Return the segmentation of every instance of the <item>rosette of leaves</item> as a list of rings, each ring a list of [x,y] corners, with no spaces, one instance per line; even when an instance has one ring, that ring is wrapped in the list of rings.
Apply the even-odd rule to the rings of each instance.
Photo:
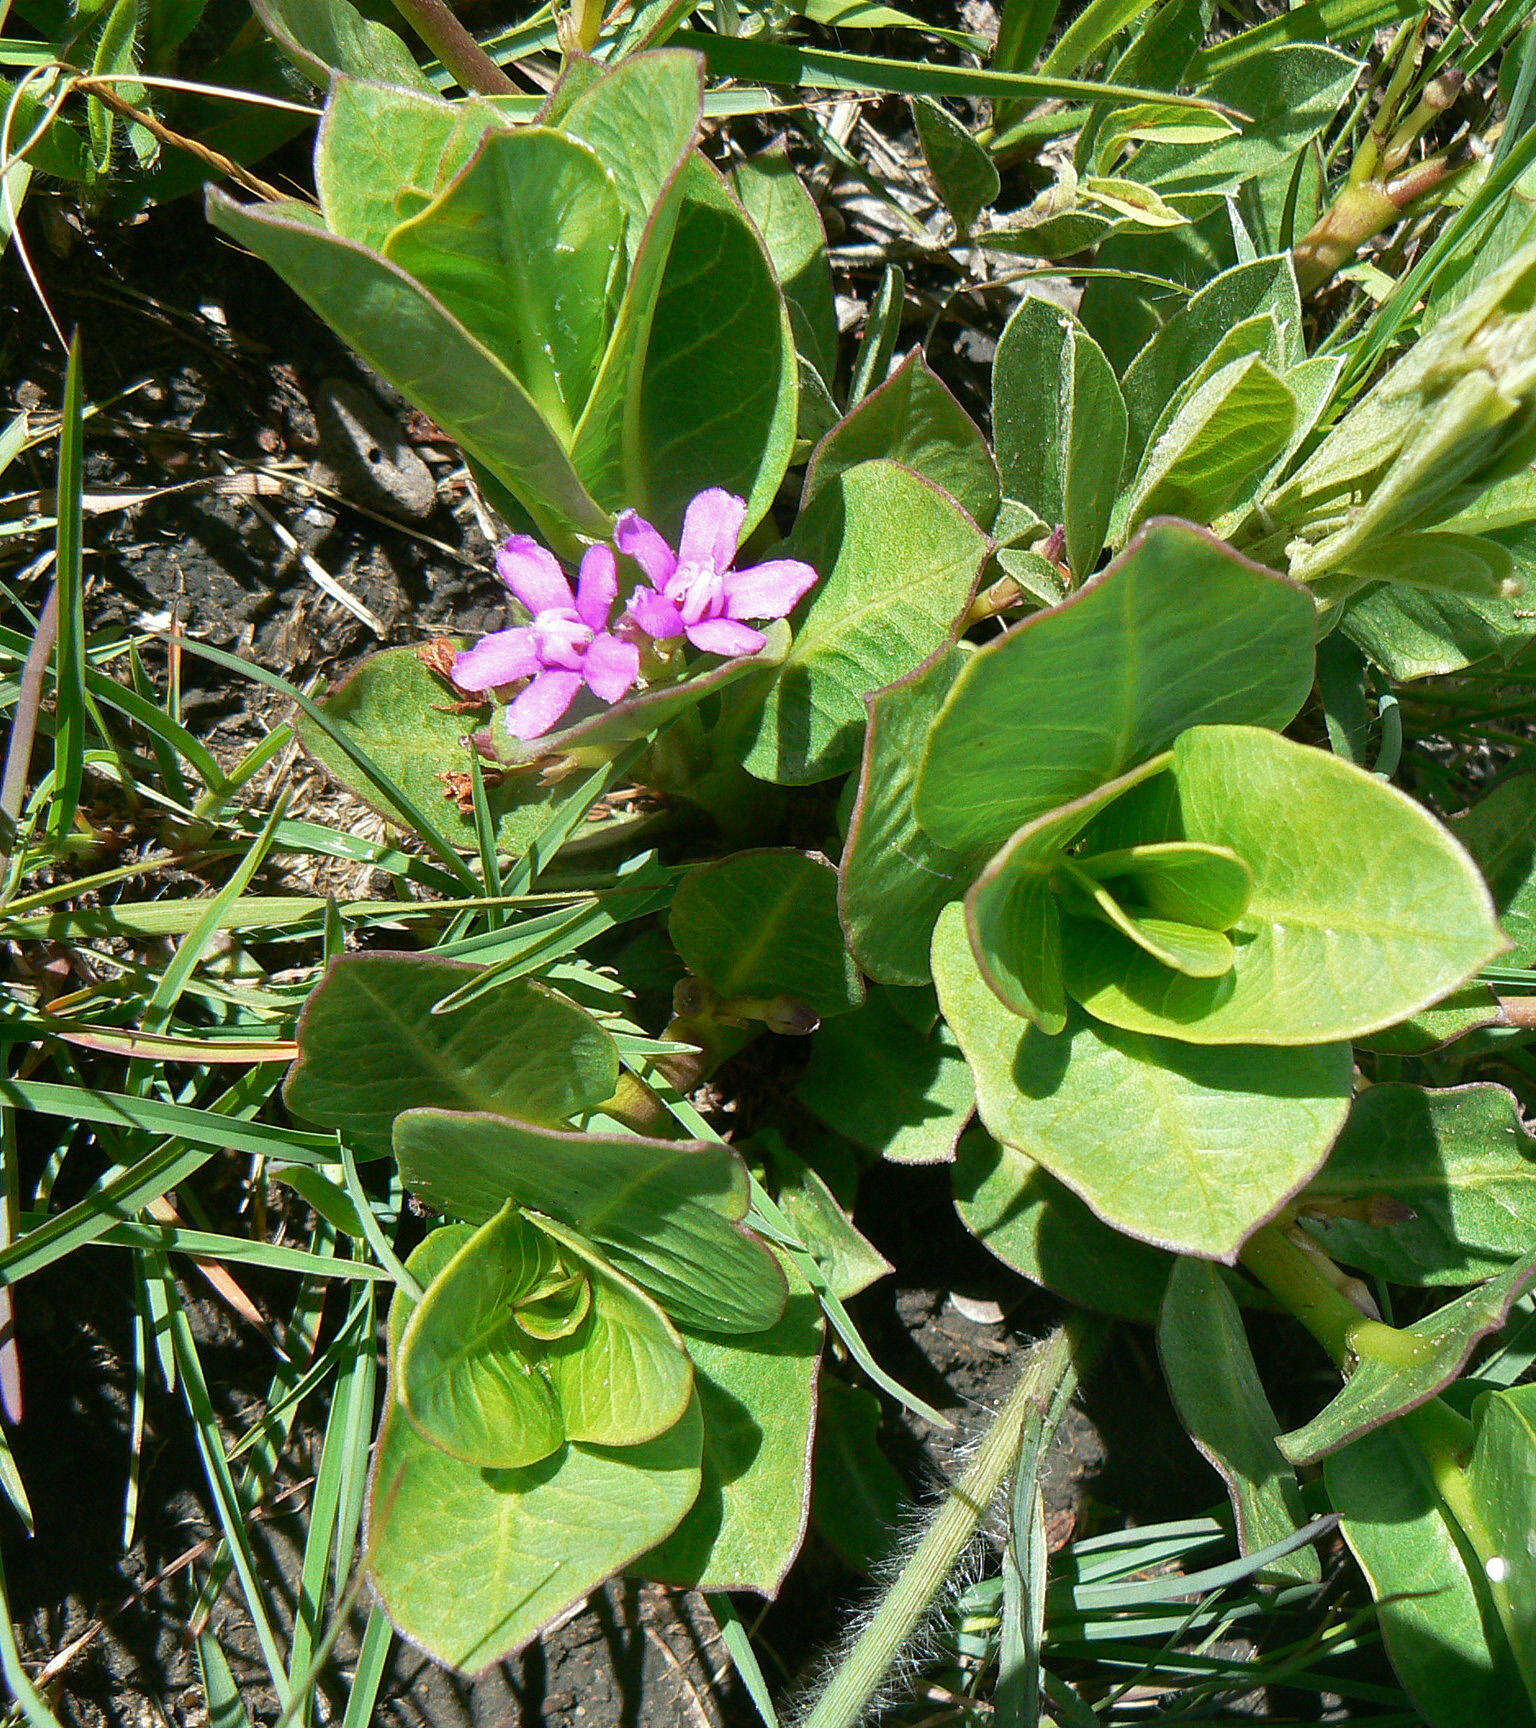
[[[872,700],[861,781],[841,869],[841,908],[852,950],[867,974],[889,985],[936,984],[940,1009],[975,1075],[978,1110],[1006,1165],[962,1172],[964,1193],[987,1192],[988,1242],[1038,1276],[1039,1223],[1010,1212],[1003,1188],[1031,1186],[1037,1168],[1115,1230],[1186,1254],[1226,1260],[1321,1167],[1349,1108],[1353,1039],[1402,1021],[1461,986],[1504,946],[1491,899],[1472,861],[1448,832],[1405,795],[1337,757],[1283,737],[1313,685],[1316,607],[1309,593],[1186,523],[1159,520],[1142,530],[1118,560],[1074,595],[978,649],[951,648]]]
[[[244,205],[211,191],[210,220],[268,262],[351,346],[459,443],[515,526],[530,519],[547,543],[573,558],[583,538],[604,538],[616,512],[629,506],[674,533],[688,498],[718,484],[749,499],[749,527],[763,515],[779,486],[795,439],[798,370],[788,307],[763,239],[738,197],[695,147],[703,109],[702,61],[680,50],[633,54],[611,70],[575,63],[534,122],[521,124],[495,97],[447,101],[413,88],[335,75],[314,151],[317,206],[292,199]]]
[[[798,1550],[805,1526],[822,1318],[810,1286],[748,1227],[750,1180],[737,1154],[723,1143],[637,1138],[602,1113],[620,1085],[615,1039],[579,1006],[540,983],[520,978],[474,993],[477,969],[423,956],[366,953],[335,961],[307,1007],[284,1097],[295,1114],[333,1128],[361,1155],[393,1149],[404,1188],[445,1219],[412,1253],[390,1314],[390,1379],[369,1501],[368,1570],[388,1613],[403,1633],[445,1663],[473,1672],[523,1646],[562,1611],[622,1567],[671,1584],[774,1592]],[[308,1190],[317,1205],[330,1202],[319,1182]]]

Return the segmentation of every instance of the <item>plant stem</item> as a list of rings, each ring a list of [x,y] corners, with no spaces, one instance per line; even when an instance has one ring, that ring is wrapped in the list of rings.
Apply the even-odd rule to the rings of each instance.
[[[421,39],[465,90],[486,95],[522,94],[517,84],[489,57],[476,39],[457,18],[445,0],[394,0],[395,7]]]
[[[1316,1258],[1292,1239],[1283,1225],[1276,1223],[1260,1228],[1241,1251],[1242,1262],[1317,1339],[1343,1370],[1351,1367],[1359,1355],[1362,1330],[1372,1327],[1389,1333],[1392,1329],[1368,1318],[1326,1274]]]
[[[110,85],[89,77],[81,77],[75,81],[75,91],[93,98],[128,122],[142,127],[163,144],[187,153],[222,175],[226,176],[264,200],[282,200],[287,196],[283,191],[226,156],[195,139],[172,130],[157,117],[120,96]]]
[[[984,1437],[969,1469],[943,1500],[918,1545],[855,1644],[821,1694],[800,1728],[854,1728],[901,1650],[922,1621],[987,1514],[1000,1488],[1019,1460],[1021,1444],[1033,1423],[1042,1425],[1050,1412],[1062,1413],[1101,1334],[1101,1322],[1076,1315],[1032,1351],[1009,1398]],[[1048,1436],[1040,1434],[1036,1450],[1043,1448]]]

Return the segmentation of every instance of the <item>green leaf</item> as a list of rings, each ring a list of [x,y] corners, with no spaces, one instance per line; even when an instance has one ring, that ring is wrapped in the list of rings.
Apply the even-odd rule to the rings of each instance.
[[[778,145],[739,163],[730,174],[734,190],[762,237],[790,310],[798,350],[825,382],[834,380],[838,356],[838,330],[825,231],[820,212],[784,147]]]
[[[933,966],[940,1004],[975,1074],[980,1118],[994,1136],[1045,1167],[1115,1228],[1176,1252],[1231,1261],[1244,1240],[1320,1168],[1347,1112],[1352,1080],[1351,1050],[1343,1043],[1284,1051],[1255,1046],[1214,1048],[1127,1033],[1079,1020],[1052,1038],[1006,1007],[988,986],[975,965],[961,907],[945,910],[934,933]]]
[[[880,1450],[878,1435],[883,1416],[878,1397],[824,1373],[820,1381],[810,1510],[817,1531],[845,1563],[856,1570],[871,1574],[889,1557],[910,1512],[911,1502],[906,1486]]]
[[[946,491],[983,528],[990,528],[998,512],[1000,497],[998,472],[981,431],[944,384],[931,371],[920,349],[915,349],[887,380],[868,394],[819,442],[807,471],[802,505],[804,509],[826,482],[861,463],[882,457],[897,463]]]
[[[506,122],[490,104],[474,100],[449,103],[431,91],[369,82],[339,74],[334,78],[316,138],[314,162],[315,184],[327,225],[332,232],[379,251],[397,226],[419,213],[464,169],[489,131],[504,129]]]
[[[1498,998],[1486,983],[1473,982],[1450,994],[1437,1004],[1414,1015],[1394,1026],[1364,1036],[1359,1042],[1370,1050],[1390,1055],[1424,1055],[1462,1038],[1472,1032],[1502,1023],[1503,1013]]]
[[[1303,1527],[1307,1521],[1298,1480],[1275,1444],[1281,1429],[1261,1383],[1236,1300],[1214,1265],[1182,1256],[1174,1264],[1158,1323],[1158,1347],[1170,1393],[1181,1422],[1204,1456],[1225,1480],[1232,1501],[1242,1553],[1251,1554],[1282,1541]],[[1260,1581],[1300,1580],[1314,1583],[1322,1575],[1314,1549],[1302,1546],[1258,1573]]]
[[[1378,1277],[1405,1285],[1456,1286],[1496,1274],[1536,1250],[1536,1144],[1524,1128],[1516,1098],[1500,1085],[1474,1084],[1437,1091],[1392,1081],[1372,1086],[1359,1095],[1328,1163],[1309,1186],[1307,1198],[1319,1205],[1308,1225],[1331,1255]],[[1366,1202],[1387,1196],[1412,1208],[1409,1217],[1373,1223],[1335,1213],[1329,1202]]]
[[[603,538],[611,522],[586,492],[556,434],[513,374],[424,288],[374,250],[325,231],[310,207],[291,202],[242,206],[213,189],[206,200],[211,222],[262,258],[361,356],[507,485],[560,550],[574,550],[579,534]]]
[[[397,1362],[399,1403],[424,1440],[468,1464],[492,1468],[511,1468],[535,1463],[558,1449],[566,1438],[559,1398],[540,1368],[534,1343],[518,1326],[516,1309],[560,1273],[551,1242],[509,1205],[476,1232],[430,1282],[401,1338]]]
[[[848,1139],[897,1163],[929,1163],[951,1161],[960,1134],[975,1107],[975,1089],[969,1070],[948,1029],[940,1021],[925,1031],[912,1024],[893,1004],[889,990],[876,987],[862,1009],[819,1031],[814,1041],[811,1059],[795,1093],[814,1115]]]
[[[797,1236],[816,1264],[828,1289],[844,1303],[892,1271],[891,1265],[856,1228],[821,1175],[790,1151],[776,1132],[767,1129],[755,1137],[755,1146],[765,1154],[775,1181],[775,1199]]]
[[[942,64],[931,60],[912,61],[823,50],[798,43],[771,42],[750,37],[680,30],[672,40],[703,52],[710,71],[718,77],[738,77],[791,86],[916,94],[1025,99],[1035,101],[1052,99],[1129,102],[1159,101],[1197,109],[1209,107],[1208,99],[1095,81],[1038,76]]]
[[[1377,536],[1341,560],[1337,568],[1349,582],[1321,581],[1316,589],[1320,596],[1331,596],[1337,589],[1361,582],[1385,581],[1410,584],[1440,593],[1491,599],[1520,599],[1524,588],[1511,553],[1497,541],[1487,536],[1436,531]]]
[[[956,680],[926,742],[914,795],[915,817],[936,841],[955,850],[997,846],[1019,826],[1097,788],[1166,748],[1186,728],[1220,721],[1283,727],[1298,712],[1312,686],[1315,608],[1304,590],[1248,562],[1190,524],[1162,522],[1149,525],[1104,573],[1063,604],[1031,617],[974,653]]]
[[[663,532],[676,533],[688,502],[706,487],[720,486],[748,499],[747,532],[768,511],[786,470],[796,432],[798,375],[790,317],[763,241],[716,170],[696,153],[682,168],[676,227],[655,307],[639,390],[632,446],[643,462],[644,492],[630,501],[651,515]]]
[[[837,474],[823,484],[798,521],[784,552],[812,564],[822,578],[804,604],[794,641],[758,716],[743,762],[750,773],[780,784],[806,784],[844,772],[858,760],[866,717],[865,702],[871,694],[916,668],[959,630],[990,547],[985,536],[939,487],[891,461],[871,461]]]
[[[1483,1394],[1473,1409],[1475,1437],[1467,1467],[1467,1484],[1484,1528],[1482,1538],[1493,1552],[1484,1557],[1490,1592],[1501,1599],[1504,1611],[1501,1616],[1511,1652],[1523,1678],[1527,1711],[1536,1696],[1536,1533],[1530,1490],[1536,1478],[1536,1386],[1525,1385]],[[1502,1563],[1496,1578],[1492,1562],[1495,1557]]]
[[[771,848],[738,853],[694,868],[682,881],[674,898],[669,921],[671,939],[691,973],[712,985],[724,1001],[792,996],[823,1019],[857,1008],[865,994],[856,969],[845,949],[836,910],[837,876],[830,866],[797,851]]]
[[[961,1220],[993,1255],[1024,1277],[1078,1306],[1146,1324],[1155,1324],[1173,1263],[1170,1256],[1108,1226],[1072,1191],[1024,1153],[975,1128],[961,1137],[953,1176],[955,1203]]]
[[[1481,1340],[1504,1326],[1513,1302],[1536,1283],[1536,1255],[1531,1255],[1408,1327],[1397,1329],[1363,1318],[1349,1340],[1356,1364],[1340,1392],[1312,1421],[1279,1437],[1280,1451],[1295,1464],[1309,1464],[1336,1452],[1362,1435],[1426,1403],[1456,1378]]]
[[[1154,515],[1180,515],[1207,522],[1253,501],[1272,462],[1289,446],[1297,416],[1297,403],[1282,378],[1257,357],[1233,361],[1205,382],[1180,408],[1160,437],[1148,449],[1137,478],[1125,499],[1123,517],[1128,530]]]
[[[932,98],[919,96],[911,102],[920,146],[943,202],[953,218],[960,237],[968,234],[979,214],[994,203],[1001,187],[998,171],[987,151],[978,143],[967,127]]]
[[[1530,1728],[1536,1717],[1522,1699],[1522,1689],[1481,1580],[1476,1580],[1456,1527],[1433,1488],[1428,1464],[1406,1424],[1398,1423],[1365,1436],[1324,1462],[1324,1475],[1330,1500],[1343,1515],[1341,1530],[1370,1585],[1386,1649],[1401,1682],[1426,1721],[1438,1728]]]
[[[645,227],[667,196],[674,178],[694,145],[702,114],[703,92],[702,64],[697,56],[672,49],[630,54],[617,64],[604,67],[597,80],[575,98],[555,122],[561,131],[591,147],[611,174],[629,218],[626,239],[630,258],[635,259]]]
[[[791,1293],[782,1318],[770,1330],[727,1342],[689,1336],[704,1424],[703,1475],[698,1501],[673,1534],[638,1565],[643,1575],[661,1582],[709,1590],[750,1589],[770,1597],[776,1593],[801,1546],[809,1507],[809,1477],[819,1358],[824,1325],[817,1300],[798,1273],[786,1264]]]
[[[323,87],[336,71],[358,78],[409,88],[428,95],[436,93],[400,36],[383,24],[368,18],[347,0],[252,0],[253,8],[265,28],[302,73]]]
[[[481,1224],[510,1200],[578,1230],[620,1272],[651,1293],[674,1320],[695,1330],[735,1334],[758,1331],[774,1324],[784,1309],[785,1287],[777,1262],[742,1224],[750,1200],[747,1174],[737,1155],[724,1144],[554,1132],[504,1117],[425,1109],[409,1111],[396,1125],[394,1140],[403,1183],[431,1208]]]
[[[1127,464],[1134,470],[1168,406],[1235,331],[1257,318],[1272,317],[1280,331],[1282,349],[1279,359],[1291,366],[1305,359],[1300,296],[1288,254],[1234,266],[1214,276],[1165,323],[1137,354],[1124,374],[1123,386],[1129,417]]]
[[[1069,311],[1037,296],[1027,295],[1009,320],[998,345],[993,374],[993,408],[998,460],[1007,494],[1029,506],[1047,523],[1065,527],[1069,563],[1081,581],[1092,571],[1104,542],[1125,456],[1127,413],[1119,385],[1102,351]]]
[[[1253,872],[1252,899],[1232,933],[1237,952],[1232,970],[1220,979],[1191,978],[1172,971],[1109,932],[1080,925],[1065,950],[1069,992],[1095,1017],[1126,1029],[1204,1043],[1309,1045],[1358,1036],[1400,1021],[1464,984],[1503,947],[1491,900],[1469,857],[1423,808],[1390,785],[1328,753],[1253,727],[1201,726],[1178,738],[1165,787],[1152,782],[1135,795],[1160,805],[1146,839],[1186,839],[1231,849]]]
[[[427,956],[378,952],[345,956],[333,961],[307,1005],[299,1027],[300,1053],[284,1084],[284,1099],[294,1114],[338,1129],[370,1156],[389,1151],[393,1121],[400,1112],[428,1105],[461,1110],[519,1111],[533,1121],[555,1126],[611,1097],[618,1084],[618,1052],[612,1037],[582,1010],[540,982],[514,979],[446,1014],[433,1013],[435,1005],[475,976],[477,968]]]
[[[567,442],[593,389],[624,277],[625,213],[613,180],[594,151],[559,132],[532,126],[487,136],[468,165],[429,205],[393,231],[383,249],[385,258],[420,283],[520,381],[550,426]]]
[[[965,663],[967,650],[945,647],[921,668],[868,698],[869,717],[858,790],[840,867],[839,908],[851,953],[869,977],[894,985],[921,985],[930,980],[929,949],[933,926],[943,905],[962,894],[986,858],[984,854],[969,857],[937,845],[917,823],[911,804],[921,747],[949,689]]]
[[[1223,71],[1200,90],[1201,95],[1246,115],[1240,132],[1214,143],[1191,145],[1148,143],[1133,160],[1136,177],[1164,194],[1224,195],[1273,168],[1330,125],[1353,89],[1361,66],[1338,51],[1318,44],[1296,44],[1276,49]]]
[[[1394,681],[1403,682],[1453,673],[1492,656],[1510,654],[1532,639],[1530,606],[1524,598],[1462,594],[1384,583],[1352,598],[1344,611],[1342,630]]]
[[[328,721],[347,739],[354,742],[388,779],[390,786],[378,786],[338,743],[305,714],[293,722],[301,744],[337,781],[391,820],[407,828],[416,827],[406,803],[428,813],[448,839],[470,850],[476,845],[474,816],[463,813],[447,791],[447,774],[471,775],[474,752],[465,735],[475,729],[476,717],[449,712],[457,694],[421,660],[415,649],[401,646],[369,655],[318,704]],[[487,785],[487,802],[502,844],[516,852],[546,818],[550,790],[528,780],[508,776]],[[406,796],[404,802],[391,794],[391,787]]]
[[[607,1264],[582,1237],[549,1219],[536,1218],[536,1227],[565,1250],[566,1264],[584,1265],[590,1284],[591,1306],[576,1328],[550,1342],[539,1360],[555,1391],[566,1434],[572,1440],[611,1446],[631,1446],[656,1438],[681,1420],[693,1399],[694,1379],[686,1346],[656,1302],[642,1288]]]
[[[512,1470],[484,1470],[461,1462],[423,1440],[402,1412],[395,1396],[400,1338],[414,1306],[401,1290],[390,1309],[391,1385],[371,1479],[367,1562],[373,1582],[395,1626],[438,1660],[465,1672],[476,1672],[523,1647],[564,1610],[663,1538],[683,1517],[699,1494],[702,1424],[696,1405],[668,1433],[640,1447],[617,1449],[569,1445],[534,1465]],[[433,1232],[407,1262],[417,1281],[427,1285],[474,1232],[463,1225]]]
[[[1522,773],[1503,778],[1476,804],[1449,822],[1452,831],[1475,860],[1498,907],[1502,927],[1514,946],[1501,961],[1514,968],[1530,968],[1536,961],[1536,774]]]

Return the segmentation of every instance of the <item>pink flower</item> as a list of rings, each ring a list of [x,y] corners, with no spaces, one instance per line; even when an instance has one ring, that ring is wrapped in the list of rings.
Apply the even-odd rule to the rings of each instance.
[[[639,647],[608,630],[618,588],[616,556],[608,545],[594,545],[583,555],[576,592],[553,555],[529,536],[514,535],[497,551],[497,573],[532,616],[531,624],[495,632],[455,658],[451,676],[455,684],[468,691],[493,690],[522,678],[530,680],[508,707],[505,724],[514,737],[529,741],[550,731],[565,714],[584,684],[602,703],[615,703],[636,684],[639,674]]]
[[[727,658],[756,653],[764,646],[766,637],[744,621],[785,617],[817,580],[817,571],[803,562],[787,559],[772,560],[743,570],[732,569],[746,515],[746,501],[715,487],[699,493],[688,506],[676,552],[650,524],[628,509],[617,518],[615,537],[618,549],[634,559],[653,585],[637,589],[628,602],[628,616],[639,629],[656,641],[685,636],[696,648]]]

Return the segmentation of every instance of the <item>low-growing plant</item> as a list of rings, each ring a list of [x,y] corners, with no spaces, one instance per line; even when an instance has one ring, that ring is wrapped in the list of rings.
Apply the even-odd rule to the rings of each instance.
[[[450,13],[436,83],[394,32],[342,5],[308,19],[274,0],[256,9],[292,61],[326,89],[310,200],[209,193],[207,210],[462,450],[499,536],[504,627],[383,648],[317,699],[294,692],[302,747],[420,848],[389,854],[432,940],[359,954],[324,913],[324,973],[306,990],[271,1152],[329,1227],[368,1245],[368,1277],[394,1286],[361,1555],[389,1621],[440,1661],[471,1673],[519,1649],[616,1572],[710,1592],[759,1709],[773,1710],[725,1591],[777,1592],[814,1515],[836,1552],[864,1566],[880,1546],[859,1508],[816,1493],[818,1415],[875,1461],[872,1411],[822,1357],[934,1421],[871,1357],[846,1304],[890,1268],[850,1219],[851,1185],[795,1138],[808,1113],[877,1185],[883,1161],[951,1165],[957,1215],[996,1259],[1080,1311],[1043,1343],[804,1718],[807,1728],[852,1728],[1011,1479],[1001,1574],[968,1590],[948,1653],[1006,1723],[1099,1721],[1074,1629],[1176,1595],[1165,1579],[1129,1585],[1086,1543],[1050,1571],[1037,1469],[1108,1318],[1150,1326],[1177,1417],[1226,1485],[1239,1558],[1178,1579],[1185,1592],[1251,1589],[1251,1606],[1313,1602],[1334,1527],[1360,1566],[1399,1682],[1434,1728],[1536,1721],[1536,1405],[1524,1347],[1483,1348],[1536,1289],[1531,1140],[1519,1114],[1534,1018],[1511,990],[1536,980],[1536,781],[1510,772],[1470,805],[1434,767],[1400,789],[1402,710],[1486,684],[1523,725],[1536,618],[1536,227],[1527,210],[1536,35],[1503,7],[1459,50],[1405,21],[1367,65],[1343,49],[1414,6],[1305,7],[1208,43],[1208,7],[1088,5],[1055,34],[1055,6],[1006,7],[989,67],[929,67],[788,42],[782,20],[689,33],[677,8],[565,19],[559,81],[537,99],[496,87]],[[971,245],[1077,281],[1071,295],[1024,291],[998,333],[983,428],[920,346],[898,359],[904,279],[889,267],[846,365],[821,214],[790,154],[717,152],[718,78],[855,79],[907,95],[934,202],[911,255],[950,274]],[[810,1040],[791,1109],[722,1138],[702,1090],[763,1033]],[[1329,1397],[1309,1403],[1249,1341],[1256,1312],[1292,1317],[1327,1353]],[[61,510],[68,610],[56,683],[79,661],[80,585]],[[1215,1629],[1203,1602],[1177,1625],[1130,1616],[1127,1641]],[[821,23],[920,28],[892,8],[819,10]],[[1147,1567],[1210,1539],[1205,1524],[1136,1546]],[[56,784],[78,795],[81,743],[71,707]],[[604,799],[634,788],[647,812],[583,830]],[[989,122],[968,126],[939,97],[988,98]],[[1479,70],[1508,52],[1503,87],[1477,96]],[[396,1233],[413,1208],[432,1221],[408,1253]]]

